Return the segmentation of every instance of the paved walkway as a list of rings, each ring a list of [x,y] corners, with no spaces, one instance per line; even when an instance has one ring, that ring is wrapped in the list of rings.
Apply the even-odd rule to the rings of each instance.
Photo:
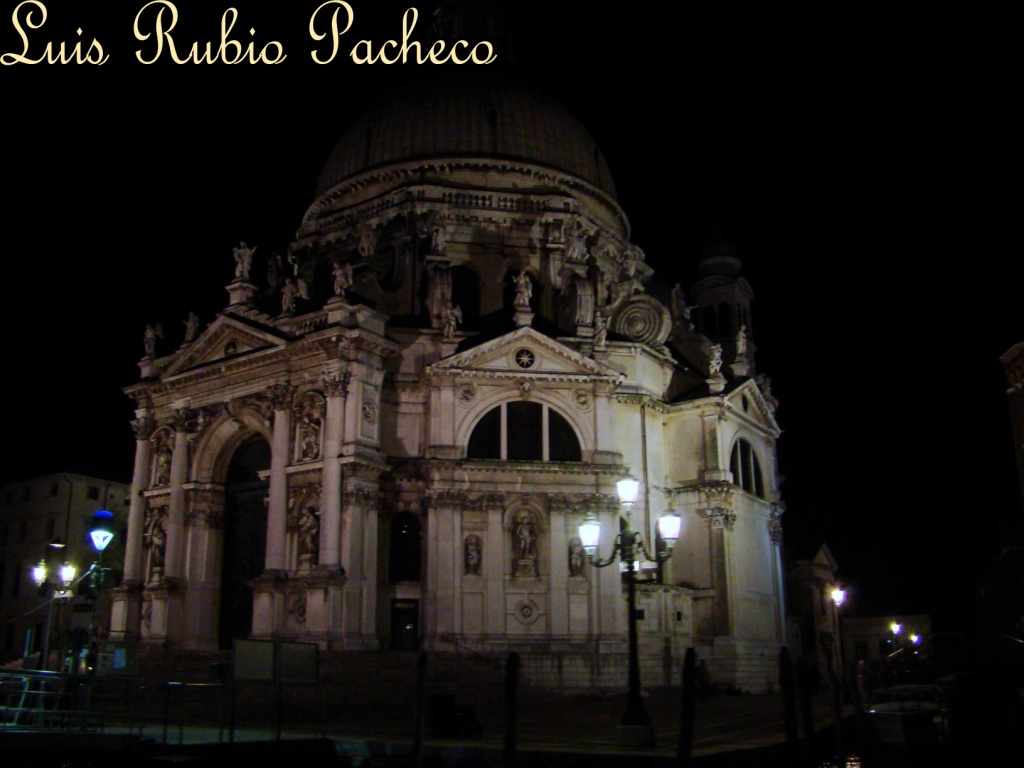
[[[617,726],[625,705],[624,695],[559,697],[529,701],[529,707],[518,714],[517,749],[522,764],[557,766],[620,764],[624,756],[643,757],[645,764],[670,766],[675,760],[680,723],[679,691],[656,690],[644,698],[655,732],[656,744],[653,748],[625,750],[617,744]],[[782,703],[780,695],[718,696],[696,704],[693,758],[768,747],[784,742]],[[355,765],[364,760],[386,764],[389,759],[407,756],[412,750],[413,722],[367,712],[359,721],[293,724],[283,726],[281,738],[289,741],[329,738],[338,753],[352,758]],[[445,739],[427,735],[424,748],[431,764],[464,765],[499,765],[504,739],[504,717],[481,718],[482,732],[477,736]],[[107,727],[109,738],[128,735],[170,745],[213,745],[230,740],[228,729],[170,722],[165,730],[163,723],[149,722],[140,728]],[[241,725],[234,731],[235,744],[273,741],[277,735],[274,728],[266,726],[257,728]],[[813,701],[815,728],[826,728],[832,721],[829,698],[823,694]]]

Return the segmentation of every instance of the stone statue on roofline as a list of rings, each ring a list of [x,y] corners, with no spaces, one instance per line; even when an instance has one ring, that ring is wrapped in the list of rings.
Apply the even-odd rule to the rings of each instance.
[[[199,322],[199,318],[194,311],[190,311],[188,317],[184,322],[186,327],[184,339],[184,343],[189,344],[195,339],[198,332]]]
[[[236,266],[235,271],[235,277],[241,280],[248,280],[252,264],[252,258],[256,248],[249,248],[245,241],[240,241],[240,245],[236,247],[232,251]]]
[[[354,273],[352,265],[348,263],[343,264],[339,262],[335,262],[332,269],[334,281],[333,286],[335,296],[346,298],[346,291],[352,287],[354,283]]]
[[[164,335],[161,323],[155,324],[147,324],[144,334],[144,347],[145,357],[150,358],[155,357],[156,345],[157,338],[163,339]]]
[[[520,309],[529,310],[532,297],[532,284],[528,273],[521,269],[514,279],[515,285],[515,308]]]

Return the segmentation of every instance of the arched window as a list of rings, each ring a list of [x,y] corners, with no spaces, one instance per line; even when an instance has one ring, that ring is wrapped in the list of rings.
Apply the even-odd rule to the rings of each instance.
[[[556,461],[577,462],[582,461],[582,451],[575,432],[565,418],[545,404],[533,402],[513,401],[495,407],[482,417],[472,431],[467,448],[467,457],[471,459],[492,459],[516,461]]]
[[[733,482],[747,492],[764,499],[764,487],[762,473],[757,456],[749,442],[741,438],[736,441],[733,447],[730,460],[730,470],[733,476]]]
[[[415,515],[408,513],[399,513],[392,518],[390,529],[389,561],[388,565],[390,582],[406,581],[417,582],[421,580],[421,523]]]

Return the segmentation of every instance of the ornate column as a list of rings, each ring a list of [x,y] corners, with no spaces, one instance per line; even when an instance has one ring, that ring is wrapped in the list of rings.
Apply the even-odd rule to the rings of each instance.
[[[183,486],[188,480],[189,446],[187,426],[190,415],[189,411],[183,409],[175,412],[172,418],[172,424],[174,428],[174,441],[170,472],[170,496],[167,523],[167,536],[164,571],[167,581],[181,581],[184,575],[185,529],[185,491]]]
[[[710,523],[710,539],[711,579],[715,594],[712,612],[713,629],[715,637],[724,637],[731,635],[730,596],[727,554],[727,533],[734,527],[736,515],[732,508],[733,485],[722,483],[700,488],[706,504],[705,513]]]
[[[150,437],[154,428],[153,420],[146,414],[131,422],[136,438],[136,450],[130,494],[128,526],[125,557],[125,570],[122,584],[112,591],[112,602],[110,622],[111,635],[115,638],[126,639],[138,635],[140,629],[141,609],[141,588],[145,578],[143,571],[144,551],[143,539],[145,518],[145,500],[142,493],[149,485],[150,453]]]
[[[771,503],[770,516],[767,524],[769,536],[772,543],[772,555],[773,581],[777,608],[776,617],[776,638],[782,640],[785,636],[785,615],[782,554],[781,549],[783,541],[783,527],[780,519],[785,510],[785,505],[781,502]]]
[[[290,384],[277,384],[271,386],[268,393],[273,406],[273,430],[272,437],[267,538],[265,568],[269,575],[284,574],[286,566],[286,534],[288,491],[286,469],[290,462],[292,445],[291,438],[291,408],[294,389]]]
[[[550,558],[550,617],[549,630],[552,635],[563,636],[569,634],[569,600],[568,593],[571,588],[569,577],[569,538],[566,523],[566,513],[571,511],[569,500],[562,494],[555,494],[549,500],[550,534],[549,538]]]
[[[506,632],[505,593],[504,578],[508,567],[505,546],[503,519],[505,504],[504,494],[500,492],[490,492],[485,495],[484,505],[487,513],[487,531],[483,557],[483,569],[486,581],[485,625],[484,630],[487,634],[499,635]]]
[[[341,492],[342,474],[339,460],[344,432],[345,406],[351,375],[348,371],[334,371],[323,375],[322,384],[326,398],[326,421],[324,437],[319,555],[318,570],[339,576],[342,570],[340,560],[341,516]]]
[[[150,438],[154,427],[153,420],[148,416],[144,416],[131,423],[136,437],[136,448],[130,499],[127,539],[126,543],[125,566],[123,582],[125,586],[139,586],[145,581],[145,575],[142,571],[144,550],[143,543],[145,504],[143,492],[149,485],[150,453]]]

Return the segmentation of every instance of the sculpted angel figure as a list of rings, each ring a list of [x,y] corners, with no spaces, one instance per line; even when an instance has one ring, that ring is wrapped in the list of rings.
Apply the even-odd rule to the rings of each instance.
[[[532,284],[526,271],[520,270],[514,279],[515,281],[515,308],[528,310],[530,307],[530,301],[532,298]]]
[[[460,305],[453,305],[449,304],[445,311],[444,325],[443,330],[443,338],[447,340],[454,339],[458,324],[462,322],[462,311]]]
[[[283,266],[280,253],[274,251],[268,259],[267,272],[267,281],[271,288],[276,288],[281,284],[283,273]]]
[[[319,546],[319,532],[320,526],[316,511],[313,507],[306,507],[299,515],[298,524],[299,556],[309,556],[314,565],[317,558]]]
[[[723,349],[720,344],[716,344],[711,347],[711,355],[709,363],[709,369],[711,374],[714,375],[720,372],[722,365],[722,357]]]
[[[608,330],[607,322],[601,310],[596,310],[594,316],[594,333],[593,340],[595,346],[602,347],[606,345]]]
[[[345,298],[347,290],[351,288],[354,282],[353,266],[349,263],[343,264],[335,262],[333,268],[334,286],[334,295]]]
[[[236,264],[235,277],[245,280],[249,278],[252,262],[252,256],[257,248],[249,248],[244,241],[240,241],[240,245],[233,248],[233,256]]]
[[[736,334],[736,352],[737,358],[742,358],[746,355],[747,349],[747,337],[746,326],[744,323]]]
[[[673,288],[671,294],[671,305],[670,309],[673,320],[685,324],[687,330],[691,331],[695,328],[691,318],[692,307],[686,305],[684,292],[678,282]]]
[[[435,212],[431,220],[431,252],[440,255],[444,255],[446,248],[446,227],[444,219],[439,213]]]
[[[153,511],[148,517],[144,531],[144,545],[149,549],[150,557],[149,562],[151,579],[156,580],[162,575],[165,556],[166,534],[164,526],[164,522],[166,515],[162,508]]]
[[[188,317],[184,322],[186,327],[184,341],[185,343],[189,343],[193,341],[197,335],[199,323],[199,318],[193,311],[189,311]]]
[[[288,276],[282,288],[282,302],[281,306],[283,315],[290,315],[294,313],[296,299],[300,294],[300,290],[294,278]]]
[[[144,344],[145,356],[151,358],[155,357],[156,341],[157,337],[163,340],[164,336],[161,324],[147,324],[144,334]]]

